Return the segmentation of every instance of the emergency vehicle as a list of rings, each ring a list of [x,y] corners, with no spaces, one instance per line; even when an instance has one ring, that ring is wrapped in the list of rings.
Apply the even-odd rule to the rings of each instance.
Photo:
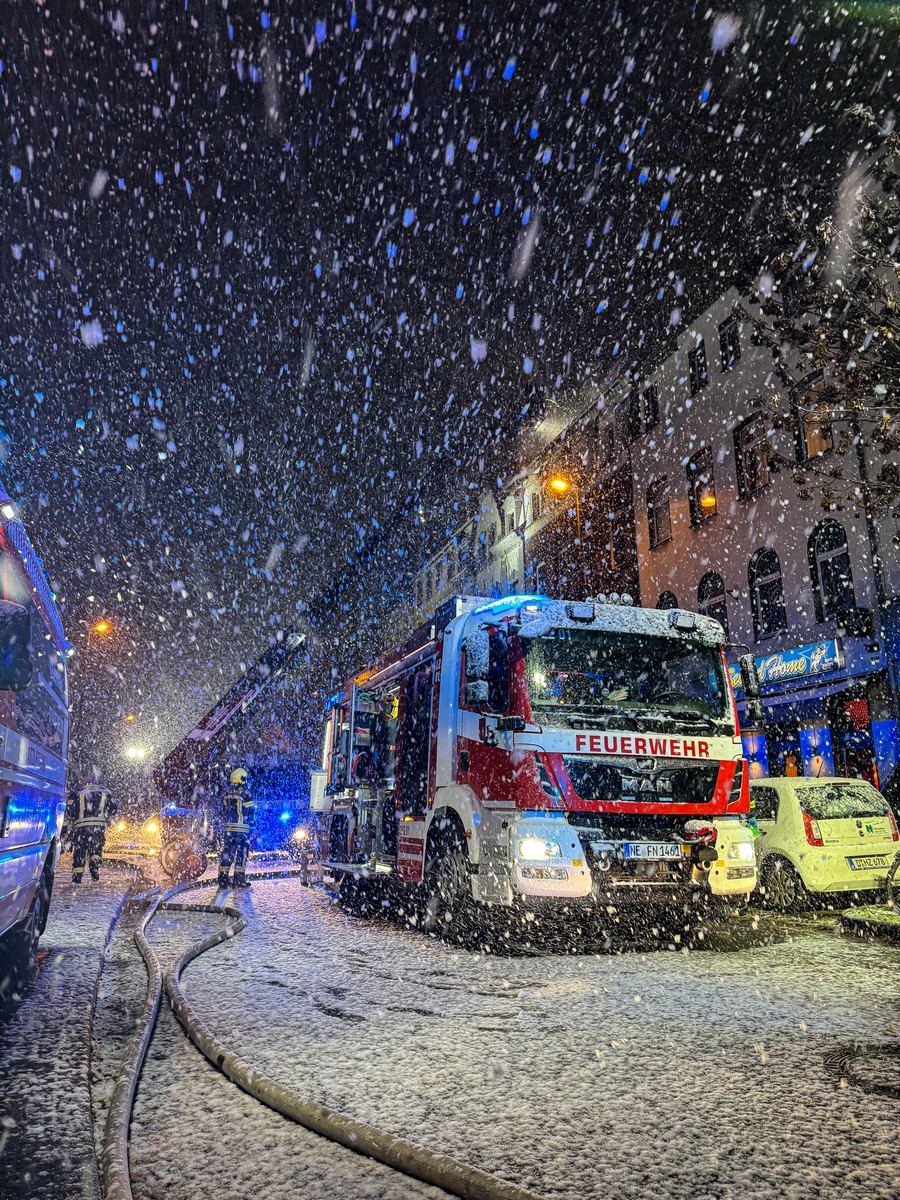
[[[390,657],[360,674],[327,703],[323,771],[313,773],[311,808],[319,811],[326,864],[348,892],[371,889],[374,878],[389,875],[401,889],[415,889],[427,926],[450,930],[477,902],[498,906],[601,908],[610,912],[632,902],[747,895],[757,883],[753,834],[748,826],[749,780],[724,653],[725,634],[717,621],[689,611],[636,609],[628,596],[572,602],[521,594],[494,601],[455,597]]]

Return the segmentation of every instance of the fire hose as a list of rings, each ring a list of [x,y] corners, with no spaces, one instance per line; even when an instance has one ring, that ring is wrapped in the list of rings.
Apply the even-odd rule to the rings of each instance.
[[[134,1095],[156,1021],[163,989],[179,1024],[199,1051],[236,1086],[268,1107],[309,1130],[409,1176],[465,1200],[541,1200],[535,1193],[447,1156],[433,1152],[298,1095],[245,1063],[206,1027],[184,994],[179,977],[188,964],[212,947],[236,936],[247,924],[239,909],[221,904],[185,904],[175,900],[182,892],[214,886],[214,880],[197,880],[162,891],[155,889],[133,898],[133,902],[150,901],[150,906],[133,938],[148,971],[148,987],[143,1016],[130,1043],[126,1057],[115,1084],[106,1120],[100,1166],[105,1200],[132,1200],[129,1161],[129,1131]],[[169,910],[208,913],[224,916],[229,922],[220,930],[191,945],[166,972],[145,934],[150,923],[162,908]],[[306,882],[306,865],[300,868],[249,874],[247,878],[258,881],[299,876]]]

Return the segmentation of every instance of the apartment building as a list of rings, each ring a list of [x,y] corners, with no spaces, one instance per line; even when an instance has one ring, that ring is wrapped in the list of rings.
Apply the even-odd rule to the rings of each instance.
[[[416,617],[422,618],[455,593],[497,596],[513,592],[539,592],[573,598],[625,590],[646,606],[696,609],[722,621],[732,644],[729,658],[752,651],[760,668],[767,718],[765,734],[749,732],[745,739],[754,774],[856,775],[884,784],[900,758],[895,702],[900,645],[900,556],[892,520],[867,521],[865,512],[847,501],[865,471],[873,478],[881,464],[857,454],[849,423],[832,420],[818,400],[826,375],[796,362],[796,383],[786,392],[767,348],[754,342],[754,308],[732,288],[680,332],[671,353],[641,375],[590,385],[553,407],[533,432],[518,477],[505,489],[484,492],[473,515],[415,577]],[[828,503],[828,473],[836,464],[844,475]],[[794,477],[799,467],[813,482],[806,495]],[[880,557],[881,580],[872,567]]]
[[[794,477],[798,465],[815,479],[838,457],[845,477],[835,492],[844,495],[858,482],[860,468],[847,425],[829,421],[815,401],[825,375],[797,364],[797,383],[788,396],[772,367],[771,351],[754,343],[751,305],[731,289],[681,332],[675,352],[648,374],[641,386],[655,389],[661,420],[631,446],[641,591],[646,605],[695,609],[720,619],[735,646],[753,651],[760,669],[767,717],[766,732],[746,739],[755,774],[839,774],[886,781],[897,764],[898,743],[882,620],[865,512],[838,501],[823,507],[824,485],[818,484],[805,499]],[[880,547],[891,579],[896,569],[896,553],[890,544]]]

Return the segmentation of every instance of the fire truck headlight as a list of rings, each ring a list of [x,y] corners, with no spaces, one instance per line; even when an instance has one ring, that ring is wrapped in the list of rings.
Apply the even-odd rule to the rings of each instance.
[[[518,858],[529,860],[540,860],[561,857],[561,846],[556,840],[546,840],[534,837],[526,837],[518,841]]]
[[[301,826],[296,829],[293,836],[296,841],[302,841],[306,839],[308,835],[308,832],[306,828]]]
[[[755,857],[755,852],[753,844],[749,842],[738,842],[732,844],[729,848],[727,854],[727,859],[739,859],[748,860]]]

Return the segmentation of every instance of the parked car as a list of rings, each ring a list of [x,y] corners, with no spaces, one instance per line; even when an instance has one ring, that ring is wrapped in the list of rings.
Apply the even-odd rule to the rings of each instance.
[[[788,777],[756,780],[750,784],[760,835],[757,847],[760,887],[767,905],[782,911],[798,911],[812,904],[811,894],[874,891],[885,886],[887,872],[900,848],[900,831],[886,799],[870,784],[858,779]]]

